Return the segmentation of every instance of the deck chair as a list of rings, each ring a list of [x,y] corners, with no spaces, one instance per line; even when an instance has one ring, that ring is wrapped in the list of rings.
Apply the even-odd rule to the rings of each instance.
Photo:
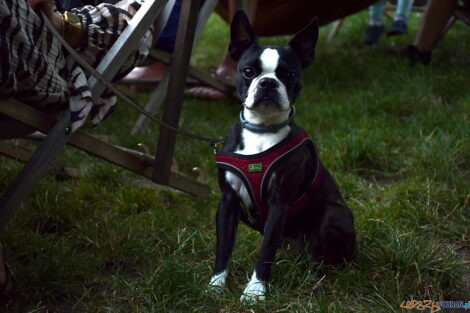
[[[210,190],[208,186],[177,173],[172,172],[170,168],[177,134],[163,127],[159,137],[157,155],[153,156],[110,144],[80,130],[70,133],[70,113],[67,109],[57,117],[52,116],[12,99],[0,99],[0,114],[11,119],[2,125],[0,120],[0,128],[8,127],[13,130],[9,138],[21,137],[32,130],[37,130],[47,135],[34,152],[24,147],[19,148],[6,145],[5,141],[0,141],[0,153],[27,162],[0,198],[0,232],[20,207],[23,201],[45,173],[52,162],[67,143],[100,158],[148,178],[157,183],[169,186],[194,195],[206,195]],[[176,46],[171,61],[164,119],[166,123],[177,127],[183,100],[183,91],[186,79],[201,0],[183,1],[176,41]],[[172,1],[166,0],[145,1],[145,2],[96,69],[106,78],[112,79],[146,30],[159,18],[164,18],[163,12],[167,12]],[[105,86],[90,76],[89,85],[93,96],[100,96]],[[5,139],[5,132],[0,132]]]
[[[205,71],[190,65],[188,69],[188,75],[193,78],[225,94],[229,97],[236,97],[235,92],[235,87],[217,79]],[[159,84],[152,92],[145,109],[155,115],[165,99],[168,88],[169,76],[169,70],[163,76]],[[219,0],[205,0],[200,10],[195,33],[194,44],[201,34],[212,12],[213,12]],[[148,59],[150,62],[158,61],[169,65],[171,61],[171,54],[167,52],[157,49],[152,49]],[[130,134],[135,135],[143,134],[148,127],[150,120],[144,115],[140,115],[136,121]]]

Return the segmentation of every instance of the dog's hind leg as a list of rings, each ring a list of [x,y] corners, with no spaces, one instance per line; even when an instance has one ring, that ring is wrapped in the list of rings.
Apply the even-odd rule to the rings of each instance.
[[[341,264],[342,262],[351,260],[355,244],[356,235],[355,234],[353,216],[349,208],[345,206],[328,206],[325,211],[317,241],[313,248],[313,256],[315,259],[322,260],[327,264],[336,266]]]

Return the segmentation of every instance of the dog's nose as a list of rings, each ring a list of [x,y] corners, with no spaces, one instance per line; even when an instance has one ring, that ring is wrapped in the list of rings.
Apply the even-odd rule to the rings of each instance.
[[[278,87],[278,83],[275,79],[271,78],[262,78],[259,82],[258,84],[260,88],[265,89],[274,89]]]

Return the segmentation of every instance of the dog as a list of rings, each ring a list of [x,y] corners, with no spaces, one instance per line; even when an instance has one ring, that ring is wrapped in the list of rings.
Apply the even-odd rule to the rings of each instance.
[[[228,260],[233,249],[237,226],[240,220],[263,235],[262,247],[251,278],[241,297],[241,301],[251,303],[265,299],[266,287],[277,248],[287,243],[301,251],[309,251],[315,260],[320,260],[326,264],[339,265],[345,260],[351,260],[355,244],[355,232],[352,212],[346,205],[332,177],[319,160],[314,143],[302,129],[294,123],[295,111],[294,103],[301,89],[300,72],[313,61],[318,34],[318,25],[316,17],[284,47],[263,46],[259,44],[247,17],[243,10],[238,10],[233,18],[231,25],[231,41],[229,45],[229,54],[237,64],[236,87],[243,106],[239,120],[233,127],[222,148],[216,155],[216,159],[221,197],[216,216],[216,261],[208,290],[222,290],[226,281]]]

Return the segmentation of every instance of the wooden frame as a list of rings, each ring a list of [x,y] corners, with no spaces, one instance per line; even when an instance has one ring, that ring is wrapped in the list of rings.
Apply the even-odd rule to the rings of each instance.
[[[4,144],[0,145],[0,153],[28,162],[0,198],[0,232],[19,209],[23,201],[45,173],[52,162],[67,143],[96,156],[162,184],[196,195],[207,195],[210,190],[208,186],[170,170],[176,138],[176,134],[163,128],[160,134],[158,154],[155,158],[149,155],[110,144],[96,138],[80,130],[70,133],[70,111],[66,111],[56,118],[41,112],[36,109],[14,100],[8,99],[0,102],[0,113],[46,134],[48,134],[32,155],[27,149],[18,150],[10,149]],[[176,43],[176,48],[171,62],[166,110],[164,121],[177,127],[183,100],[184,84],[188,70],[189,60],[193,44],[194,32],[201,0],[183,1]],[[135,47],[137,42],[154,21],[155,17],[168,5],[168,0],[157,0],[145,2],[97,68],[102,74],[111,79],[133,50],[124,47]],[[92,76],[88,82],[93,95],[97,97],[101,94],[105,87]],[[162,143],[169,144],[162,147]]]
[[[236,98],[235,87],[217,79],[205,71],[190,65],[189,64],[188,73],[189,76],[231,97]],[[153,90],[145,108],[145,109],[153,114],[156,114],[166,98],[166,93],[169,81],[170,71],[166,71],[163,75],[157,87]],[[218,0],[205,0],[199,13],[197,24],[194,36],[194,42],[198,39],[202,32],[208,20],[210,15],[214,10],[217,4]],[[151,49],[147,64],[157,61],[165,64],[170,65],[172,56],[170,53],[156,49]],[[140,115],[133,126],[131,133],[133,135],[138,135],[144,133],[148,127],[150,120],[144,115]]]

